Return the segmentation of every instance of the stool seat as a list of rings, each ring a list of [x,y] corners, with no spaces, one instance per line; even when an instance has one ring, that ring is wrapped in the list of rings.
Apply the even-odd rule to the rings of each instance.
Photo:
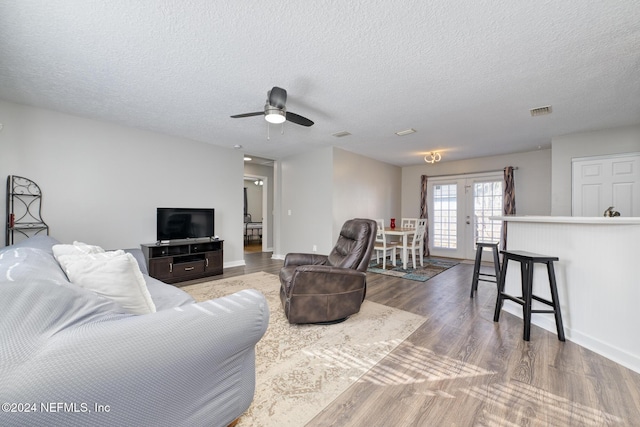
[[[489,282],[498,284],[500,273],[500,265],[498,253],[498,247],[499,243],[487,241],[477,241],[476,244],[477,248],[471,287],[470,297],[474,298],[474,292],[477,292],[478,284],[479,281]],[[480,272],[483,248],[492,249],[493,255],[493,261],[495,274],[488,274]]]
[[[529,342],[530,336],[531,313],[553,313],[555,317],[558,338],[561,342],[565,340],[553,263],[559,260],[559,257],[543,255],[519,250],[502,250],[503,261],[498,283],[498,292],[494,316],[494,321],[498,322],[504,299],[508,299],[517,303],[523,306],[523,314],[524,328],[523,339]],[[532,293],[534,263],[541,263],[547,265],[547,270],[551,295],[551,301],[540,297]],[[507,267],[509,261],[513,261],[520,262],[521,270],[521,276],[522,296],[514,296],[504,292]],[[546,310],[532,309],[532,302],[534,299],[553,308],[550,310]]]
[[[545,263],[551,261],[559,261],[558,257],[543,255],[526,251],[516,250],[501,251],[502,254],[508,254],[509,258],[518,261],[522,260],[526,261],[530,260],[536,262]]]

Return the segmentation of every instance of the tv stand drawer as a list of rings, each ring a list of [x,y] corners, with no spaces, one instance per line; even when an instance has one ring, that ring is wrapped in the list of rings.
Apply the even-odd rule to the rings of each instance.
[[[181,278],[194,275],[200,275],[204,273],[205,269],[205,263],[204,259],[199,261],[184,262],[178,263],[174,263],[173,268],[173,279]]]

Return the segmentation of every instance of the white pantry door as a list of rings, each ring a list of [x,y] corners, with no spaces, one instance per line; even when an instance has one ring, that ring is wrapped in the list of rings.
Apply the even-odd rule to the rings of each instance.
[[[572,216],[603,216],[604,211],[611,206],[624,217],[635,217],[640,216],[640,153],[630,153],[626,154],[573,159],[572,164]]]

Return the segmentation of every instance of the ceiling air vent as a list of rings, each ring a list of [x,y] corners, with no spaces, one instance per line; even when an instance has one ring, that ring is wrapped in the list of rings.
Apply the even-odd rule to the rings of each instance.
[[[544,115],[551,114],[552,110],[552,109],[551,105],[547,105],[549,106],[546,106],[530,109],[530,113],[532,117],[534,117]]]
[[[351,135],[351,133],[347,131],[343,131],[339,132],[332,134],[332,136],[337,137],[344,137],[350,135]]]

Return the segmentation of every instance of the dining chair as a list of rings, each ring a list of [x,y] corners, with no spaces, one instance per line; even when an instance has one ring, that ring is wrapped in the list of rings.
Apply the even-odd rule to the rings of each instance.
[[[401,221],[401,228],[416,228],[416,224],[418,220],[418,218],[402,218]]]
[[[416,230],[411,241],[407,243],[406,249],[411,255],[413,262],[413,268],[415,269],[417,265],[416,262],[416,257],[417,253],[419,254],[420,266],[424,266],[423,260],[424,256],[424,248],[423,244],[424,236],[426,232],[426,219],[416,219]],[[398,248],[404,250],[405,248],[401,243]]]
[[[396,258],[397,252],[396,252],[398,244],[395,242],[389,242],[386,237],[384,229],[384,219],[376,219],[377,227],[377,233],[375,242],[374,247],[376,254],[376,261],[379,265],[380,260],[379,259],[380,255],[382,255],[383,261],[383,269],[386,269],[386,259],[388,253],[389,255],[393,266],[397,265],[396,264]]]

